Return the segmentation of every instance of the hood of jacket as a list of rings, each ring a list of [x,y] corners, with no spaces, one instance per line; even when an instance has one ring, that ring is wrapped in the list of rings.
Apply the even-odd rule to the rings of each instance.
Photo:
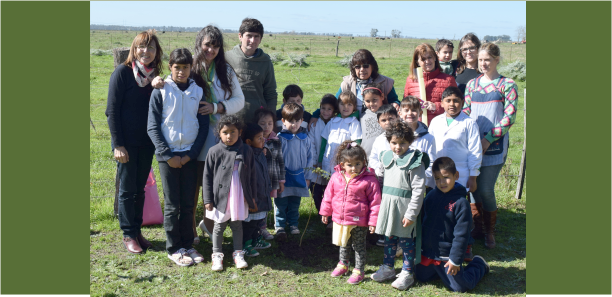
[[[418,124],[417,128],[414,132],[415,136],[420,137],[424,136],[424,135],[428,134],[428,127],[423,123],[419,121]]]
[[[234,47],[233,47],[231,51],[232,51],[239,55],[242,55],[244,58],[254,62],[257,61],[270,61],[270,59],[269,55],[265,54],[262,49],[258,48],[257,48],[254,56],[252,57],[245,55],[241,48],[240,44],[239,44]]]
[[[298,133],[293,134],[293,133],[286,129],[284,129],[280,132],[278,133],[278,137],[282,137],[288,140],[292,140],[295,136],[296,137],[301,140],[303,140],[307,138],[308,136],[307,131],[304,127],[300,127],[297,132]]]

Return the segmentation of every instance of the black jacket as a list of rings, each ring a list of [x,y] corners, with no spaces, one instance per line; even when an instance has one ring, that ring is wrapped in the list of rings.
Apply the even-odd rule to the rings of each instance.
[[[252,147],[250,148],[253,150],[255,162],[255,168],[254,173],[257,177],[257,189],[256,200],[258,212],[266,211],[266,212],[272,209],[271,190],[272,190],[271,183],[268,170],[266,157],[263,153],[263,149]]]
[[[150,84],[144,87],[138,87],[131,68],[122,64],[115,69],[110,78],[107,102],[107,108],[105,112],[107,119],[111,136],[113,147],[124,146],[134,146],[153,145],[147,133],[147,122],[148,118],[149,102],[153,88]]]
[[[445,261],[449,259],[456,265],[460,265],[463,261],[473,223],[470,204],[466,197],[467,192],[465,187],[458,183],[455,183],[454,188],[447,193],[443,193],[436,187],[426,196],[421,210],[423,219],[422,224],[422,255],[432,259]]]
[[[256,194],[257,178],[254,169],[254,158],[253,151],[246,143],[245,145],[239,137],[237,141],[233,146],[227,146],[222,141],[210,148],[206,157],[203,175],[203,196],[204,204],[212,203],[215,208],[222,211],[226,210],[234,165],[234,161],[239,161],[239,166],[238,170],[245,199],[251,212],[257,211],[257,207],[255,201]]]

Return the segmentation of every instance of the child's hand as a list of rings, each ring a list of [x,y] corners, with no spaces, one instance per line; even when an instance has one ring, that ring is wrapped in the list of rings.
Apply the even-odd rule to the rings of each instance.
[[[264,147],[263,149],[263,153],[265,157],[267,154],[268,149]]]
[[[186,155],[182,157],[180,161],[181,165],[185,165],[187,163],[191,160],[189,156]]]
[[[322,218],[321,218],[323,223],[326,224],[328,224],[328,217],[326,216],[322,216]]]
[[[127,151],[124,146],[118,146],[120,147],[115,147],[114,152],[114,158],[120,163],[127,163],[129,160],[129,156]]]
[[[490,145],[490,143],[486,138],[482,138],[481,141],[482,149],[482,153],[484,154]]]
[[[213,210],[213,205],[210,203],[204,205],[206,209],[206,210],[211,211]]]
[[[284,182],[280,182],[279,185],[279,190],[277,192],[278,196],[279,195],[284,191],[285,185],[284,187]]]
[[[374,234],[375,230],[375,226],[369,226],[369,228],[370,234]]]
[[[205,115],[212,114],[214,110],[212,103],[204,102],[205,101],[201,101],[199,102],[200,106],[198,110],[198,113],[202,114],[200,115]]]
[[[449,260],[444,266],[444,267],[448,267],[447,274],[450,275],[456,275],[460,270],[460,266],[457,266],[453,265]]]
[[[318,120],[317,118],[312,117],[310,120],[308,127],[308,131],[310,131],[311,127],[313,128],[316,127],[316,124]]]
[[[159,76],[158,76],[154,78],[151,83],[152,87],[156,89],[160,89],[163,88],[165,83],[164,83],[163,79]]]
[[[175,156],[173,157],[167,161],[168,165],[173,168],[181,168],[182,166],[181,161],[181,157],[177,156]]]
[[[414,223],[414,222],[405,218],[403,218],[402,221],[402,226],[405,227],[406,227]]]
[[[469,192],[475,192],[477,188],[477,183],[476,181],[477,177],[475,176],[470,176],[467,182],[466,188],[470,189],[469,190]]]
[[[394,102],[393,104],[392,102],[392,106],[398,111],[400,110],[400,105]]]

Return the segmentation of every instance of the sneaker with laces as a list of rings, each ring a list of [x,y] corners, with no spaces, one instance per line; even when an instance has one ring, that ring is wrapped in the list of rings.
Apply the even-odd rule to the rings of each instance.
[[[277,241],[285,241],[287,239],[287,235],[284,228],[282,227],[277,227],[276,230],[276,237],[275,237]]]
[[[200,263],[204,260],[202,255],[194,248],[190,248],[192,249],[187,250],[187,254],[192,258],[195,263]]]
[[[212,256],[212,265],[211,269],[214,271],[222,271],[223,269],[223,260],[224,254],[222,253],[212,253],[211,258]]]
[[[270,234],[268,230],[266,228],[262,228],[261,231],[262,235],[265,240],[270,240],[274,239],[274,235]]]
[[[378,271],[371,275],[371,279],[375,280],[373,281],[381,282],[392,279],[396,277],[395,270],[387,265],[382,264],[384,265],[381,265]]]
[[[378,246],[384,247],[385,245],[385,243],[384,239],[378,239],[376,243],[377,247]]]
[[[397,279],[392,283],[392,287],[393,287],[399,290],[405,290],[409,288],[414,282],[414,279],[413,274],[405,270],[402,270]]]
[[[236,268],[240,269],[248,267],[248,265],[244,258],[245,252],[246,251],[239,250],[233,252],[233,259],[235,263],[236,267]]]
[[[193,265],[194,263],[193,259],[192,259],[184,248],[180,249],[171,255],[169,253],[168,258],[175,262],[177,265],[182,266],[184,267]]]
[[[244,243],[243,251],[244,251],[246,256],[251,257],[259,256],[260,255],[258,251],[253,248],[252,244],[252,240],[249,240]]]
[[[293,235],[297,235],[300,234],[300,231],[297,226],[289,226],[290,233]]]
[[[260,249],[266,249],[271,247],[271,243],[265,241],[263,237],[264,236],[259,236],[258,238],[253,245],[253,248],[257,250]]]
[[[355,270],[354,268],[350,277],[347,281],[347,283],[354,285],[361,283],[364,279],[365,278],[365,274],[364,271],[360,270],[355,268]]]
[[[346,274],[348,271],[348,267],[350,264],[351,263],[347,263],[347,265],[346,265],[341,262],[339,262],[334,270],[332,271],[331,276],[332,277],[337,277]]]

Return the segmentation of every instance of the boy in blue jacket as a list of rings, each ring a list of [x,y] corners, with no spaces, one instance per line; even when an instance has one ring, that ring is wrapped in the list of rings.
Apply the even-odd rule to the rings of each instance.
[[[468,265],[463,268],[464,255],[470,238],[470,234],[473,223],[469,201],[465,198],[467,193],[465,187],[456,182],[459,178],[459,174],[452,159],[447,157],[441,157],[436,159],[432,167],[436,188],[427,195],[422,206],[423,219],[422,224],[422,244],[421,263],[415,268],[415,276],[419,281],[424,282],[441,279],[446,287],[456,292],[463,292],[473,289],[483,276],[491,269],[483,257],[476,255]]]
[[[302,197],[310,197],[309,188],[309,181],[314,178],[311,172],[304,169],[307,168],[312,168],[315,161],[313,157],[314,153],[314,144],[308,136],[305,128],[301,127],[303,120],[303,108],[296,103],[288,103],[283,106],[282,111],[282,122],[285,127],[278,135],[280,139],[286,174],[285,177],[285,190],[274,200],[275,208],[275,223],[277,240],[283,241],[287,236],[284,228],[287,224],[291,234],[298,235],[300,232],[298,228],[299,208]]]

